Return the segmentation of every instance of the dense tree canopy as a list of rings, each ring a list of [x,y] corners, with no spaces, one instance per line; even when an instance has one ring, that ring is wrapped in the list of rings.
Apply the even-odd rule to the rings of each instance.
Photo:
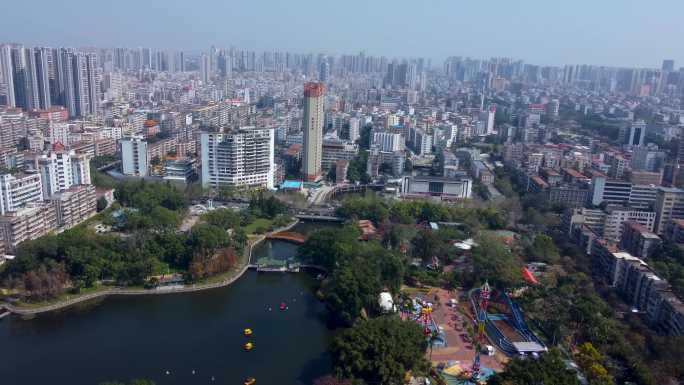
[[[670,242],[666,242],[657,249],[656,249],[652,256],[650,265],[654,268],[661,278],[667,279],[673,289],[679,296],[684,297],[684,253],[677,245]]]
[[[365,184],[370,183],[371,179],[367,172],[367,167],[368,153],[365,149],[361,149],[355,158],[351,160],[348,167],[346,176],[349,181],[353,183],[358,182]]]
[[[359,322],[336,337],[332,344],[331,349],[337,374],[346,378],[356,378],[361,379],[370,384],[402,384],[407,371],[421,372],[426,370],[427,364],[424,358],[427,344],[420,327],[415,322],[406,322],[394,317],[380,317],[371,320]]]
[[[378,313],[378,296],[381,291],[387,289],[396,294],[404,277],[404,263],[401,257],[394,253],[385,249],[376,242],[363,243],[359,243],[343,256],[343,262],[334,269],[329,281],[324,290],[327,305],[331,309],[338,319],[347,324],[351,324],[364,310],[368,313],[374,314]]]
[[[361,149],[366,149],[366,150],[370,148],[371,138],[372,128],[373,128],[372,124],[369,124],[364,126],[361,130],[359,139],[357,141],[358,144]]]
[[[341,229],[330,228],[321,230],[313,233],[299,249],[298,253],[301,260],[305,262],[321,266],[331,271],[348,256],[352,254],[352,250],[355,246],[357,238],[360,234],[356,228],[350,226],[346,226]]]
[[[97,212],[101,212],[102,211],[107,207],[108,203],[106,198],[102,196],[98,198],[96,202],[96,208]]]
[[[529,248],[530,257],[535,261],[550,263],[557,263],[560,257],[559,252],[552,238],[544,234],[537,234]]]
[[[378,223],[388,218],[388,207],[382,199],[371,196],[361,198],[347,198],[337,210],[337,214],[343,217],[348,218],[364,219],[371,220]]]
[[[324,285],[323,292],[328,306],[339,320],[346,324],[350,324],[361,315],[362,311],[377,313],[377,299],[380,292],[386,289],[397,293],[404,277],[405,261],[400,255],[384,247],[377,241],[363,242],[358,240],[359,232],[353,227],[348,226],[341,229],[325,229],[314,233],[309,238],[300,248],[299,255],[304,262],[321,266],[327,269],[329,273],[329,278]]]
[[[242,219],[241,215],[233,210],[223,208],[225,209],[217,209],[209,212],[203,215],[202,218],[203,220],[212,225],[225,229],[233,229],[240,226]]]
[[[369,219],[377,223],[387,220],[404,224],[414,224],[420,222],[461,222],[475,229],[481,226],[496,229],[504,227],[507,219],[506,214],[494,208],[465,208],[422,200],[408,201],[388,201],[371,195],[364,197],[345,199],[337,211],[338,215],[346,218]]]
[[[582,370],[591,385],[612,385],[614,382],[612,377],[608,372],[604,365],[604,357],[589,341],[580,346],[575,356],[576,362]]]
[[[246,236],[243,231],[234,231],[232,240],[226,231],[226,226],[236,226],[236,221],[231,212],[218,211],[209,215],[209,223],[198,224],[188,233],[176,233],[186,201],[181,193],[168,184],[153,184],[142,181],[133,183],[120,183],[115,196],[125,208],[123,212],[125,220],[124,229],[132,232],[125,237],[115,234],[98,234],[84,226],[78,226],[57,235],[50,235],[22,243],[16,253],[17,258],[8,263],[0,277],[7,286],[19,289],[26,300],[44,300],[56,297],[69,288],[76,290],[94,285],[100,281],[111,280],[123,285],[142,285],[150,275],[165,273],[173,270],[187,273],[188,279],[200,279],[212,274],[220,273],[234,266],[237,258],[236,253],[240,252],[246,241]]]
[[[181,192],[168,183],[149,183],[142,180],[138,182],[125,182],[118,185],[115,192],[115,197],[120,204],[125,207],[134,207],[144,213],[148,213],[160,206],[173,211],[185,208],[187,205],[185,198]]]
[[[525,359],[515,358],[508,362],[503,372],[496,374],[488,380],[488,385],[580,385],[576,372],[567,368],[560,351],[553,349],[547,353],[543,354],[537,359]]]
[[[655,350],[659,343],[647,343],[639,332],[632,334],[624,324],[617,321],[612,307],[606,303],[596,291],[591,278],[583,273],[573,273],[558,277],[555,285],[530,287],[521,301],[528,316],[537,320],[539,325],[552,342],[569,346],[576,341],[588,342],[603,354],[609,355],[613,364],[605,367],[620,367],[615,376],[619,382],[632,381],[641,384],[654,384],[654,374],[646,363],[648,357],[641,355],[650,349]],[[654,362],[665,362],[669,360],[669,354],[661,355],[662,351],[658,350],[653,355]],[[590,368],[594,373],[585,373],[600,379],[604,377],[600,368]],[[658,373],[664,377],[668,376],[664,373]]]
[[[278,200],[275,196],[267,194],[263,190],[253,194],[250,200],[249,207],[250,211],[257,217],[264,217],[272,219],[278,215],[287,212],[287,206],[282,202]]]
[[[477,239],[478,246],[473,249],[472,258],[474,270],[471,279],[475,281],[472,283],[488,281],[496,287],[503,288],[509,288],[514,287],[520,283],[522,278],[521,273],[521,269],[522,263],[518,257],[512,253],[504,243],[493,236],[488,234],[482,234]]]

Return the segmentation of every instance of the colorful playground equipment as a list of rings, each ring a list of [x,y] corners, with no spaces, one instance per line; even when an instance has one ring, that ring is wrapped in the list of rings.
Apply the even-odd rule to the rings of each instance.
[[[512,356],[544,352],[546,348],[542,341],[532,332],[526,323],[521,310],[517,304],[513,302],[509,295],[503,291],[493,291],[486,285],[481,288],[475,289],[468,294],[473,311],[477,318],[478,328],[478,335],[487,336],[505,355]],[[502,313],[498,314],[487,314],[487,308],[490,302],[495,302]]]
[[[447,341],[442,328],[438,327],[432,316],[433,312],[433,308],[431,303],[418,297],[413,299],[404,301],[399,307],[400,313],[400,317],[404,320],[416,322],[422,328],[424,336],[429,342],[433,348],[442,348],[447,346]]]
[[[480,300],[479,313],[477,314],[478,330],[478,337],[475,345],[476,351],[473,363],[471,377],[472,381],[477,381],[480,375],[481,366],[480,359],[480,353],[485,342],[485,333],[486,311],[490,297],[490,288],[487,281],[480,290]]]
[[[432,332],[430,328],[433,322],[432,317],[432,306],[423,306],[421,309],[419,321],[422,324],[423,328],[424,335],[427,337],[431,336]]]
[[[247,336],[251,336],[253,334],[252,329],[248,328],[244,329],[244,335]]]
[[[249,342],[247,342],[244,346],[245,351],[251,351],[254,347],[253,343]]]
[[[486,337],[485,333],[487,316],[486,311],[491,295],[491,291],[487,281],[481,288],[476,290],[481,294],[478,298],[478,305],[474,313],[477,326],[477,336],[473,342],[475,349],[475,355],[471,366],[467,367],[464,362],[463,364],[456,362],[449,365],[442,372],[445,376],[446,380],[449,385],[466,385],[485,384],[487,380],[494,372],[490,369],[481,366],[481,354],[482,348],[486,343]]]

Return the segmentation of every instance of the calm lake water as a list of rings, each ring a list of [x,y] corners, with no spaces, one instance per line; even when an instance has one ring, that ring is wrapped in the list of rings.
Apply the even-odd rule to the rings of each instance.
[[[332,333],[327,326],[326,306],[314,297],[315,281],[307,274],[259,274],[250,271],[229,287],[197,293],[150,296],[112,297],[99,302],[39,316],[31,321],[12,316],[0,321],[0,385],[83,384],[93,385],[105,381],[149,378],[160,384],[242,384],[245,377],[255,377],[258,384],[288,385],[311,384],[313,379],[330,372],[331,362],[326,350]],[[264,253],[284,257],[297,251],[293,245],[277,242],[255,249],[255,256]],[[242,345],[249,341],[254,342],[255,349],[245,353]],[[250,339],[243,335],[243,328],[253,328],[254,334]],[[285,312],[278,309],[280,302],[286,302],[289,308]]]

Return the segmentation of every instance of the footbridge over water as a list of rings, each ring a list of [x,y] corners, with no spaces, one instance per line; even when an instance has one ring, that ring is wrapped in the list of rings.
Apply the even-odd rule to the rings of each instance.
[[[266,239],[271,240],[279,240],[294,243],[300,245],[306,241],[306,237],[302,234],[296,232],[288,231],[283,231],[281,232],[271,233],[266,236]]]

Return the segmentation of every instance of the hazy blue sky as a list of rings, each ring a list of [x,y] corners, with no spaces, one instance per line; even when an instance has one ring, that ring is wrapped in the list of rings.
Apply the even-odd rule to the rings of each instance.
[[[659,67],[663,58],[677,59],[676,67],[684,66],[684,0],[678,0],[385,0],[190,0],[186,1],[166,0],[4,0],[0,8],[3,14],[0,30],[0,40],[30,44],[84,46],[146,46],[166,48],[204,49],[212,44],[262,50],[278,49],[300,52],[353,53],[363,50],[370,54],[394,56],[422,56],[440,60],[451,55],[481,57],[508,56],[539,64],[588,63],[592,64]]]

